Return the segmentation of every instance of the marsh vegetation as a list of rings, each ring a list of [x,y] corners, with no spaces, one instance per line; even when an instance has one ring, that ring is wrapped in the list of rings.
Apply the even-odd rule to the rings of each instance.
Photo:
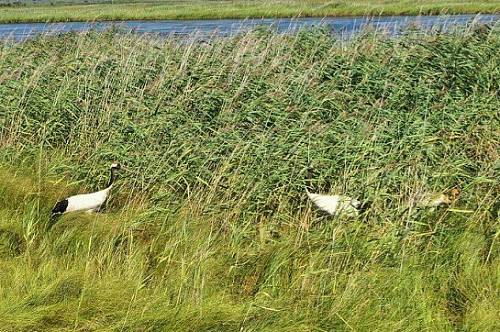
[[[367,32],[347,42],[333,39],[328,31],[318,29],[285,36],[263,29],[230,38],[215,38],[208,43],[171,39],[157,40],[111,32],[41,36],[23,43],[0,44],[0,324],[3,330],[142,330],[201,331],[453,330],[490,331],[499,330],[498,172],[500,64],[500,34],[494,29],[479,27],[448,34],[424,34],[411,30],[399,38],[388,38]],[[128,169],[121,173],[104,214],[66,214],[48,230],[50,210],[60,197],[105,187],[109,162],[117,159]],[[306,170],[311,164],[315,170],[313,185],[318,192],[344,193],[374,202],[366,214],[352,219],[325,217],[312,208],[305,193]],[[422,193],[455,187],[461,188],[461,196],[451,209],[413,209],[414,198]]]

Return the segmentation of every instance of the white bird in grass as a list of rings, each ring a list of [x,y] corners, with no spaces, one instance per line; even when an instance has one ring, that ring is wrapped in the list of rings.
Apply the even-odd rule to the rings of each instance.
[[[112,187],[113,183],[115,179],[115,172],[121,168],[120,164],[116,163],[112,163],[110,167],[110,177],[108,185],[105,189],[93,193],[76,195],[67,198],[56,203],[52,211],[52,219],[67,212],[80,211],[93,212],[99,209],[106,200]]]
[[[363,203],[356,199],[343,195],[333,194],[335,195],[329,195],[317,194],[309,192],[308,188],[306,188],[306,192],[308,197],[313,203],[316,206],[321,210],[333,216],[337,216],[342,215],[349,217],[355,217],[368,208],[369,202]],[[310,182],[312,175],[312,171],[310,168],[308,171],[308,184],[310,187]]]
[[[348,217],[355,217],[359,215],[362,206],[361,202],[355,199],[342,195],[326,195],[310,193],[307,189],[306,192],[310,200],[321,210],[333,216],[344,215]]]

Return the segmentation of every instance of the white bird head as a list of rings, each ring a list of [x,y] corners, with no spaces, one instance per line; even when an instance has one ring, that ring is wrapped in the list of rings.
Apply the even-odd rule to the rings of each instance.
[[[110,168],[113,170],[119,170],[121,169],[121,165],[117,162],[115,162],[111,164]]]

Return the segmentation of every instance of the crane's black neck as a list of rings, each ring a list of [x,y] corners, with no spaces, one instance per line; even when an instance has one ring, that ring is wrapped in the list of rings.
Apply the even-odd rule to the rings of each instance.
[[[114,181],[116,176],[115,175],[115,168],[110,168],[110,177],[107,188],[111,187]]]
[[[312,180],[314,176],[314,171],[312,167],[309,167],[307,170],[306,179],[305,184],[306,182],[306,190],[312,190],[313,186],[312,184]]]

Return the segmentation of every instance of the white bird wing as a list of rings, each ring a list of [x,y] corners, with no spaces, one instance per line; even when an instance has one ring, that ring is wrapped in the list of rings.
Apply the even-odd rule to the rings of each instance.
[[[311,193],[307,192],[308,196],[315,205],[320,209],[332,215],[340,214],[344,212],[350,216],[354,216],[358,214],[358,210],[355,208],[359,206],[360,202],[352,199],[346,196],[338,195],[324,195]]]
[[[105,201],[109,192],[109,188],[93,193],[77,195],[67,198],[68,202],[68,206],[65,212],[78,211],[83,211],[95,209],[99,208]]]
[[[307,194],[311,201],[320,209],[330,214],[330,215],[334,215],[337,211],[339,203],[339,196],[337,195],[325,195],[310,193],[308,192]]]

